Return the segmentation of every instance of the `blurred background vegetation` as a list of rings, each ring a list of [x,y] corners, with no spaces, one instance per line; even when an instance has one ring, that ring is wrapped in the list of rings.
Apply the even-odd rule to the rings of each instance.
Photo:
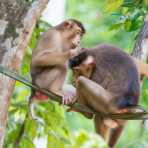
[[[88,120],[81,115],[77,113],[71,112],[65,112],[66,109],[61,106],[57,103],[50,101],[47,103],[40,103],[36,105],[35,112],[38,116],[42,122],[38,122],[32,120],[26,116],[28,109],[27,104],[30,93],[30,89],[22,84],[17,82],[16,85],[9,109],[9,116],[6,135],[5,138],[5,143],[4,147],[9,148],[13,148],[19,141],[19,148],[34,148],[36,143],[43,138],[43,142],[46,143],[48,148],[107,148],[107,146],[101,138],[95,134],[92,120]],[[90,47],[94,46],[99,43],[104,42],[109,42],[114,44],[121,48],[126,52],[130,54],[134,47],[138,33],[143,23],[144,16],[147,12],[148,8],[148,0],[103,0],[105,1],[97,0],[80,0],[82,1],[74,0],[67,0],[65,10],[65,18],[74,18],[80,20],[84,25],[86,29],[86,33],[82,41],[82,47]],[[145,122],[145,126],[139,121],[130,121],[126,126],[124,131],[117,145],[117,148],[148,148],[148,123]],[[24,76],[28,79],[30,79],[29,69],[29,65],[32,51],[40,34],[48,29],[51,25],[44,21],[40,20],[37,25],[33,33],[32,38],[28,47],[27,52],[22,64],[22,68],[19,73]],[[141,105],[148,109],[148,81],[146,78],[142,87],[142,93],[140,101]],[[39,148],[42,148],[41,144]]]

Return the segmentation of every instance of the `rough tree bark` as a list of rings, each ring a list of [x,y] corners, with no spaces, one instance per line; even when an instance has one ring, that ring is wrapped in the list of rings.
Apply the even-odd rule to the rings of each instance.
[[[144,21],[143,26],[142,26],[138,36],[137,40],[135,44],[135,46],[133,50],[132,55],[133,56],[139,59],[144,61],[145,63],[148,59],[148,13],[145,17]],[[144,128],[147,128],[147,124],[148,124],[147,120],[144,120],[144,124],[142,124],[142,129]],[[142,77],[141,80],[143,79]],[[144,130],[142,130],[140,130],[142,131]],[[141,83],[142,85],[142,82]]]
[[[148,58],[148,13],[145,17],[143,26],[142,27],[139,33],[139,35],[135,44],[135,45],[132,55],[144,61],[146,61]]]
[[[29,40],[32,32],[37,20],[41,14],[45,7],[49,1],[50,0],[37,0],[30,6],[29,2],[26,1],[28,0],[0,0],[0,64],[14,71],[18,71],[20,69],[21,63],[22,60]],[[3,143],[5,130],[7,121],[7,117],[9,102],[12,95],[13,89],[14,89],[15,81],[1,74],[0,75],[0,148],[2,147]]]

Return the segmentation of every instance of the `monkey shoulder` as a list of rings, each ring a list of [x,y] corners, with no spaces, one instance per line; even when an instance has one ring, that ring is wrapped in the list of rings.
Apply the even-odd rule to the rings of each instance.
[[[105,43],[101,43],[103,44],[100,44],[91,50],[90,50],[95,58],[100,59],[100,61],[98,60],[99,62],[103,62],[110,65],[115,66],[120,66],[118,65],[124,66],[124,65],[130,68],[131,67],[137,68],[136,67],[136,65],[132,58],[126,53],[119,48],[111,44]]]
[[[112,91],[113,90],[115,85],[116,90],[117,88],[118,90],[117,86],[123,85],[123,90],[125,86],[125,90],[127,86],[134,82],[134,85],[139,85],[139,79],[137,67],[132,59],[128,54],[124,52],[120,49],[112,45],[108,44],[101,44],[99,45],[92,49],[94,50],[89,50],[90,53],[95,57],[96,61],[96,68],[91,78],[99,83],[100,83],[105,87],[110,87]],[[120,86],[119,88],[121,88]]]
[[[61,48],[61,44],[62,40],[61,42],[61,37],[59,33],[55,30],[53,29],[49,29],[49,30],[43,33],[40,37],[37,43],[35,48],[33,50],[33,55],[35,55],[39,53],[40,51],[47,50],[51,52],[54,51],[59,51],[61,50],[60,46]]]

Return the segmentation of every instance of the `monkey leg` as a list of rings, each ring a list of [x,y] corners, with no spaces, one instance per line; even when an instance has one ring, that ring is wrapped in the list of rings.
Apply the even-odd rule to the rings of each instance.
[[[77,100],[78,102],[83,104],[91,108],[95,111],[105,113],[115,112],[116,110],[116,108],[114,104],[113,103],[113,98],[111,94],[106,90],[98,84],[94,82],[89,79],[82,76],[81,75],[78,79],[76,86],[76,92]]]
[[[58,75],[57,73],[57,77],[56,78],[48,88],[50,90],[58,95],[62,95],[62,88],[64,83],[66,72],[65,70],[61,69],[60,68]]]
[[[111,131],[109,137],[108,145],[112,148],[114,148],[114,147],[118,140],[121,134],[124,127],[124,124],[121,125],[114,129],[111,129]]]
[[[106,140],[108,139],[109,131],[109,127],[107,127],[104,123],[104,119],[102,117],[96,116],[95,115],[94,121],[96,132],[100,135]]]
[[[48,69],[44,70],[41,74],[38,74],[34,80],[34,83],[42,89],[48,89],[49,87],[58,76],[60,72],[57,68],[52,68],[54,69]],[[39,91],[35,91],[33,98],[33,100],[43,101],[48,100],[48,96],[45,95]]]

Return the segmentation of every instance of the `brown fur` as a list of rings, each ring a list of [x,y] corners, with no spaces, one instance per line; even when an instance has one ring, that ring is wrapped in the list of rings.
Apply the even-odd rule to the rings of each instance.
[[[94,56],[96,63],[96,67],[94,70],[90,79],[94,81],[100,85],[112,94],[115,98],[115,104],[116,102],[119,108],[120,108],[132,105],[136,105],[137,103],[140,91],[139,82],[139,77],[137,69],[135,64],[131,57],[127,54],[123,52],[123,51],[112,45],[106,44],[101,44],[94,48],[87,49],[86,48],[84,52],[82,52],[80,56],[75,57],[72,59],[82,56],[82,54]],[[121,99],[122,100],[124,101],[122,103]],[[132,100],[127,100],[130,99]]]
[[[127,54],[118,48],[114,46],[107,44],[101,44],[94,48],[85,49],[77,56],[71,59],[69,64],[71,68],[77,67],[81,67],[81,63],[82,63],[86,60],[88,56],[93,56],[96,62],[96,66],[91,74],[89,79],[85,78],[86,76],[82,73],[78,76],[77,74],[77,80],[76,84],[77,90],[77,101],[89,107],[95,111],[105,113],[118,112],[122,112],[122,108],[124,111],[124,108],[136,105],[138,102],[140,91],[140,83],[139,76],[137,68],[137,63]],[[111,135],[109,139],[109,145],[113,148],[117,141],[123,128],[124,122],[122,121],[115,121],[121,125],[112,130]],[[108,123],[106,127],[104,120],[105,121],[110,121],[105,119],[105,120],[98,116],[95,116],[95,123],[96,129],[98,133],[105,137],[108,130]],[[92,114],[82,113],[88,118],[92,117]],[[113,122],[108,122],[111,123]]]
[[[38,86],[38,87],[46,89],[51,91],[59,95],[63,95],[62,87],[64,82],[67,68],[66,64],[68,59],[73,56],[77,53],[76,49],[79,45],[80,40],[85,31],[84,27],[83,26],[79,21],[71,19],[64,21],[58,25],[50,28],[50,29],[42,34],[32,54],[31,69],[31,71],[32,83]],[[30,97],[30,104],[33,104],[31,103],[33,99],[33,98],[41,101],[46,100],[49,98],[40,96],[43,94],[39,93],[38,93],[33,90],[32,89],[32,94]]]
[[[51,27],[47,32],[43,33],[38,42],[37,45],[33,51],[32,58],[31,66],[31,70],[32,82],[42,88],[48,89],[55,92],[56,93],[58,93],[58,90],[62,87],[65,76],[66,70],[66,66],[65,64],[68,59],[72,56],[71,50],[77,47],[77,45],[73,41],[76,35],[78,35],[82,36],[85,31],[85,30],[82,24],[78,21],[70,19],[70,20],[65,21],[58,25],[54,27]],[[56,80],[60,77],[61,77],[61,80]],[[55,84],[55,81],[58,82]],[[53,87],[52,83],[54,83]],[[59,86],[55,86],[57,84]]]

